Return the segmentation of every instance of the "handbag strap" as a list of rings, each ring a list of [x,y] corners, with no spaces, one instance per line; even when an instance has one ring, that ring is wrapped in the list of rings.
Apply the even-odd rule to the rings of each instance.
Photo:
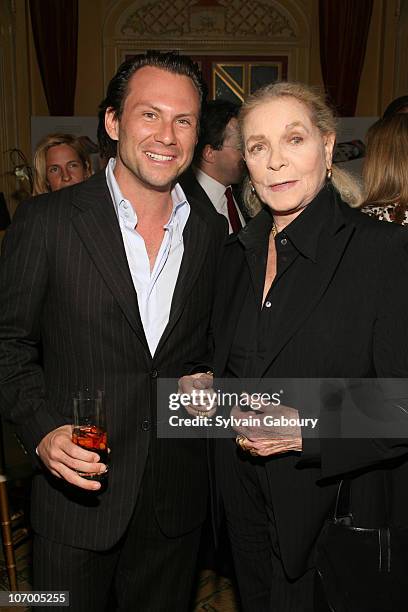
[[[335,523],[339,523],[350,526],[353,525],[353,518],[351,502],[351,480],[346,478],[340,481],[337,492],[336,500],[333,519]]]
[[[352,510],[352,479],[346,478],[341,480],[338,487],[335,506],[333,519],[335,523],[340,523],[349,526],[353,526],[354,522],[354,518]],[[390,469],[383,469],[383,479],[384,505],[386,520],[385,525],[390,526],[392,521],[392,479]]]
[[[392,503],[393,497],[392,493],[393,489],[392,485],[393,481],[391,476],[392,470],[390,469],[384,469],[384,487],[385,505],[386,525],[391,527],[392,521]]]

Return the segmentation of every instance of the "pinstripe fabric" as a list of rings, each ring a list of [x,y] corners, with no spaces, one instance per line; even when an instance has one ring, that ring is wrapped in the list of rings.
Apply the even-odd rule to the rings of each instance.
[[[196,529],[183,536],[170,538],[165,536],[159,526],[154,509],[154,485],[150,459],[148,459],[143,476],[136,505],[126,532],[115,546],[107,551],[89,551],[72,547],[34,535],[34,568],[33,585],[35,590],[58,590],[70,592],[70,612],[112,611],[123,612],[136,609],[146,612],[179,612],[188,611],[196,568],[195,560],[199,543],[201,528]],[[62,612],[67,608],[58,607]]]
[[[182,536],[169,538],[163,535],[154,512],[153,487],[153,476],[150,459],[148,460],[136,508],[130,523],[119,559],[115,578],[116,594],[118,605],[117,612],[128,612],[136,607],[144,612],[179,612],[188,610],[193,589],[193,582],[196,572],[196,559],[200,539],[201,527]]]
[[[32,496],[32,523],[36,532],[59,542],[92,550],[105,550],[113,546],[124,532],[134,509],[147,456],[151,455],[155,481],[154,493],[156,515],[163,533],[174,536],[190,531],[202,523],[206,511],[207,489],[206,451],[204,442],[155,440],[156,376],[177,377],[184,373],[183,364],[205,352],[215,273],[225,230],[223,222],[207,213],[200,202],[191,201],[191,214],[184,233],[185,252],[173,299],[169,322],[153,360],[147,347],[116,216],[107,188],[104,173],[76,186],[39,197],[20,206],[3,244],[0,273],[0,373],[2,414],[16,424],[19,435],[38,468],[35,448],[45,434],[56,427],[71,422],[71,396],[76,389],[86,386],[105,389],[111,463],[107,490],[99,495],[82,492],[40,471],[34,477]],[[42,358],[37,350],[40,342]]]
[[[33,544],[33,585],[35,590],[48,590],[69,591],[69,608],[61,606],[55,606],[55,611],[66,612],[89,612],[93,610],[101,611],[106,610],[110,612],[114,607],[107,602],[111,602],[110,595],[111,577],[117,564],[119,556],[119,549],[103,553],[69,547],[57,542],[53,542],[35,534]],[[37,606],[38,612],[49,612],[49,607]]]

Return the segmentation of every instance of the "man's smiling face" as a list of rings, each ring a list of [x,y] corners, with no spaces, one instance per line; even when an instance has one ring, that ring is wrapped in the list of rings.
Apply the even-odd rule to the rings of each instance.
[[[156,67],[146,66],[138,70],[130,79],[121,117],[117,120],[111,108],[106,111],[106,128],[110,137],[118,141],[117,171],[124,177],[131,181],[135,179],[146,188],[161,191],[169,191],[178,176],[190,165],[197,140],[197,133],[200,110],[199,94],[192,80],[186,76],[172,73]]]

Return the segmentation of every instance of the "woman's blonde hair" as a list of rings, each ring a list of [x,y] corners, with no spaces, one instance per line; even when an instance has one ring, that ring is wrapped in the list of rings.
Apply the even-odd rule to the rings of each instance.
[[[51,147],[64,144],[72,148],[77,154],[82,163],[85,170],[91,175],[91,163],[89,155],[80,140],[80,139],[70,134],[64,134],[56,133],[45,136],[38,144],[34,154],[33,164],[34,168],[34,176],[33,195],[37,195],[51,191],[47,180],[46,171],[46,160],[47,152]]]
[[[246,99],[239,114],[239,122],[242,130],[247,115],[256,107],[277,98],[293,98],[305,105],[310,114],[312,122],[319,130],[322,135],[329,134],[336,134],[336,120],[332,111],[319,91],[307,85],[297,82],[276,82],[260,88]],[[358,206],[361,202],[361,192],[358,182],[347,172],[332,165],[332,183],[339,193],[342,199],[352,206]],[[260,210],[262,203],[252,189],[248,178],[243,185],[243,198],[249,213],[252,216]]]
[[[408,114],[398,114],[379,120],[370,127],[367,134],[367,143],[366,154],[363,167],[364,201],[363,205],[368,206],[372,205],[384,207],[393,204],[398,204],[396,212],[400,218],[395,220],[402,222],[405,211],[408,207]]]

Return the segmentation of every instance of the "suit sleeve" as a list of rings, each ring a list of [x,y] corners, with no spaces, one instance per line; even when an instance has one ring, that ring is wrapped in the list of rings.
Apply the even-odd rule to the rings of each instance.
[[[388,462],[408,456],[408,230],[402,227],[400,231],[393,232],[389,243],[384,246],[384,253],[381,280],[378,287],[378,303],[377,316],[374,322],[372,342],[374,366],[378,380],[381,403],[375,401],[363,406],[362,411],[372,418],[373,427],[378,433],[378,437],[341,440],[321,439],[322,459],[322,471],[325,478],[378,466],[385,467]],[[400,433],[398,438],[390,436],[382,438],[380,433],[386,429]]]
[[[43,202],[31,200],[20,205],[3,241],[0,263],[0,408],[2,416],[14,424],[18,436],[34,462],[38,465],[35,450],[44,435],[65,422],[63,417],[52,412],[47,405],[47,394],[41,362],[41,326],[43,305],[46,298],[48,278],[48,265],[45,235],[42,219],[44,212]]]

